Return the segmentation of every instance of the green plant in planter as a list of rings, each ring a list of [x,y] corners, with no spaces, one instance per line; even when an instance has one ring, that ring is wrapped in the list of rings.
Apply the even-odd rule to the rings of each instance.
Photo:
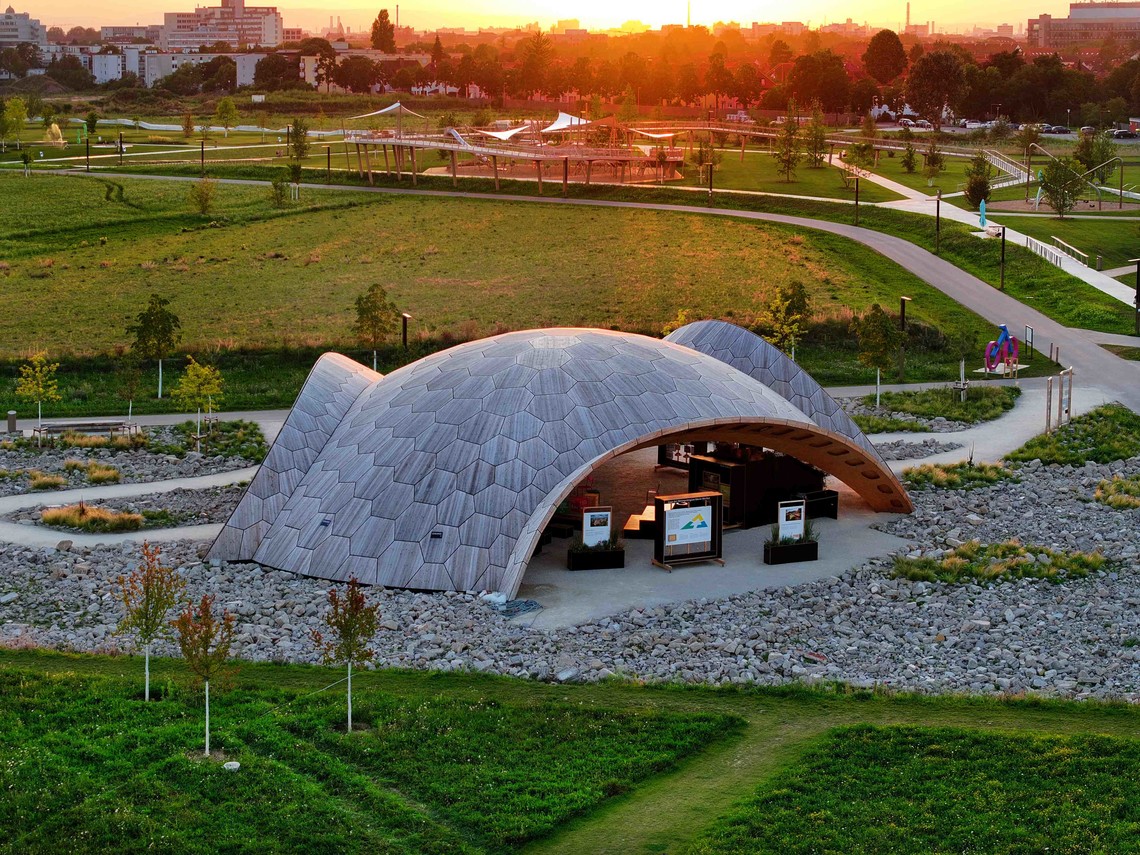
[[[616,533],[612,533],[609,539],[593,546],[589,546],[584,543],[580,535],[576,534],[568,548],[569,552],[579,553],[588,552],[602,552],[620,550],[624,551],[624,542]]]
[[[766,541],[767,544],[780,545],[789,545],[813,542],[818,542],[818,536],[812,520],[805,520],[803,537],[797,539],[789,537],[779,538],[779,525],[774,523],[771,527],[771,532],[769,537]]]

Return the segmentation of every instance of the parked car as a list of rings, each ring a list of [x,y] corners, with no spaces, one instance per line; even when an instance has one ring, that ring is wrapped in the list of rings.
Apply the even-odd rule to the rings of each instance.
[[[1113,132],[1113,138],[1118,139],[1133,139],[1137,138],[1136,132],[1128,129],[1118,129]]]
[[[924,119],[920,119],[915,122],[915,126],[922,129],[932,129],[932,123],[929,121]]]
[[[915,122],[913,120],[906,118],[901,118],[897,121],[900,127],[906,127],[910,128],[915,126]]]
[[[1059,135],[1068,134],[1072,133],[1071,129],[1066,126],[1056,125],[1046,126],[1042,132],[1046,134]]]
[[[1087,135],[1089,136],[1097,134],[1097,128],[1090,126],[1082,126],[1080,129],[1080,133],[1083,135]]]

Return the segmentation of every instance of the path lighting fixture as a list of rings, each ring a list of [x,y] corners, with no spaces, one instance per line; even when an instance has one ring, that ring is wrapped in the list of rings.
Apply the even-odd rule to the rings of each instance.
[[[406,351],[408,347],[408,320],[413,317],[409,314],[405,312],[401,313],[402,329],[402,341],[403,349]]]
[[[905,332],[907,328],[906,323],[906,311],[907,303],[913,299],[907,296],[900,296],[900,330]]]
[[[1006,226],[1001,226],[1001,254],[1000,271],[999,290],[1004,291],[1005,268],[1006,256]]]
[[[1135,303],[1136,314],[1135,315],[1135,330],[1137,335],[1140,335],[1140,258],[1130,259],[1128,262],[1136,264],[1136,273],[1135,286],[1136,290]]]
[[[854,178],[855,186],[855,218],[854,223],[857,227],[859,224],[859,176],[856,174]]]

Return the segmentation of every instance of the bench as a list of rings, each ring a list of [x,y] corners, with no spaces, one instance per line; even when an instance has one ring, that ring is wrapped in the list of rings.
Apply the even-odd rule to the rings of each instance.
[[[117,433],[123,433],[131,435],[139,431],[138,425],[121,419],[112,420],[97,420],[62,422],[45,422],[33,429],[33,435],[40,436],[46,435],[48,436],[62,434],[69,432],[84,433],[99,433],[106,432],[112,437]]]

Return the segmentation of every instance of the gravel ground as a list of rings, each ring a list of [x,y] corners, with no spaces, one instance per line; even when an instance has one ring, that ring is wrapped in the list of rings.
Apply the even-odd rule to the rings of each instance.
[[[134,496],[126,498],[97,501],[85,503],[92,508],[104,508],[112,511],[142,514],[146,511],[167,511],[174,519],[172,526],[195,525],[226,522],[244,493],[245,486],[230,486],[197,490],[179,489],[168,492]],[[44,493],[44,504],[30,508],[25,508],[0,518],[9,521],[30,525],[39,524],[41,511],[46,507],[52,505],[50,493]]]
[[[1140,699],[1140,510],[1115,511],[1091,500],[1098,481],[1114,474],[1140,474],[1140,457],[1106,466],[1046,467],[1034,462],[1020,469],[1021,481],[970,491],[916,490],[914,515],[890,518],[880,528],[918,542],[913,555],[936,554],[975,537],[987,543],[1017,536],[1025,543],[1063,550],[1101,550],[1110,560],[1107,570],[1058,584],[1030,579],[991,585],[926,583],[890,578],[890,560],[871,563],[836,579],[710,601],[702,600],[629,611],[585,625],[555,630],[531,630],[525,618],[509,623],[476,595],[372,590],[382,607],[382,628],[376,639],[377,665],[446,670],[469,669],[542,679],[595,680],[614,675],[656,681],[777,684],[793,680],[839,680],[861,686],[880,684],[921,692],[1030,693],[1076,697]],[[60,549],[36,550],[7,545],[0,556],[0,643],[92,650],[117,649],[125,643],[111,634],[120,616],[110,581],[138,562],[132,545],[73,550],[65,541]],[[324,611],[329,583],[246,564],[212,566],[198,559],[202,545],[183,542],[164,546],[166,559],[182,569],[192,597],[207,591],[238,617],[237,655],[250,659],[305,662],[317,661],[308,635]]]

